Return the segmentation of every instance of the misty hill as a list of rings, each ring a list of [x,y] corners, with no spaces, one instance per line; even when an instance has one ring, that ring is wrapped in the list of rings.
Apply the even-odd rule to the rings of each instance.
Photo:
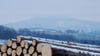
[[[12,23],[6,24],[6,26],[16,28],[14,29],[23,28],[45,28],[50,29],[63,30],[69,29],[80,30],[84,30],[89,31],[94,30],[98,30],[100,28],[99,24],[100,25],[99,23],[86,21],[75,19],[66,17],[62,17],[58,16],[59,17],[55,16],[50,16],[52,17],[49,16],[47,17],[36,17],[26,20],[19,22]]]

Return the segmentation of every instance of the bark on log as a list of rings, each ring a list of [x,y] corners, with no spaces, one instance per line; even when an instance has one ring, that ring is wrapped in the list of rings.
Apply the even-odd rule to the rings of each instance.
[[[62,50],[64,49],[59,49],[51,47],[49,44],[45,44],[42,48],[42,56],[68,56],[69,55],[68,51]]]

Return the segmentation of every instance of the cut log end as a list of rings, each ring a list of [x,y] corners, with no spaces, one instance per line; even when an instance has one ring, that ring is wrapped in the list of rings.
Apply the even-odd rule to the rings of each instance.
[[[16,50],[12,50],[12,52],[11,56],[16,56]]]
[[[17,48],[17,43],[15,42],[12,43],[12,48],[15,49]]]
[[[25,44],[25,49],[28,49],[29,47],[29,43],[27,41]]]
[[[43,55],[39,55],[37,56],[41,56]]]
[[[18,48],[17,46],[16,53],[18,56],[21,55],[22,51],[22,48],[19,46]]]
[[[43,46],[42,49],[42,56],[52,56],[52,48],[47,44]]]
[[[2,56],[7,56],[7,54],[5,53],[3,53]]]
[[[12,45],[12,40],[10,39],[8,39],[7,44],[8,47],[11,47]]]
[[[24,48],[23,50],[23,54],[27,54],[27,49]]]
[[[37,52],[35,52],[31,55],[34,56],[38,56]]]
[[[11,55],[12,51],[12,49],[10,48],[8,48],[7,53],[9,55]]]
[[[24,56],[32,56],[29,54],[24,54]]]
[[[7,50],[7,46],[6,45],[2,45],[1,48],[1,52],[6,52]]]
[[[20,43],[22,39],[20,38],[22,37],[17,36],[16,40],[18,44],[19,43]]]
[[[0,56],[1,56],[1,52],[0,51]]]
[[[44,44],[40,43],[39,44],[38,43],[36,48],[37,52],[41,53],[43,45]]]
[[[20,45],[22,46],[20,47],[25,47],[26,42],[24,41],[26,40],[22,40]]]
[[[32,43],[33,46],[35,46],[37,41],[35,40],[33,40]]]
[[[32,54],[34,51],[34,47],[32,46],[30,46],[28,52],[30,54]]]

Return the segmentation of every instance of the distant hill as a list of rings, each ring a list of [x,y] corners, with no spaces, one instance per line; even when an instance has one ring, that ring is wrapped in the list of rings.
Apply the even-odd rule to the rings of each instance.
[[[26,20],[19,22],[12,23],[6,24],[6,26],[16,28],[14,29],[23,28],[43,28],[52,29],[61,30],[72,29],[76,30],[74,29],[79,30],[86,30],[87,31],[96,30],[100,29],[100,25],[99,27],[100,23],[86,21],[75,19],[66,17],[62,17],[58,16],[59,17],[55,16],[50,16],[52,17],[49,16],[47,17],[37,17]]]

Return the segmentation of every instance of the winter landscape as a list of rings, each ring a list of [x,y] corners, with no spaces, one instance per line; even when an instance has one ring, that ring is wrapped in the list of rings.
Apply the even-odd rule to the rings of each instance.
[[[98,0],[83,0],[85,1],[77,0],[43,0],[39,1],[31,0],[0,0],[0,56],[100,56],[100,1]]]

